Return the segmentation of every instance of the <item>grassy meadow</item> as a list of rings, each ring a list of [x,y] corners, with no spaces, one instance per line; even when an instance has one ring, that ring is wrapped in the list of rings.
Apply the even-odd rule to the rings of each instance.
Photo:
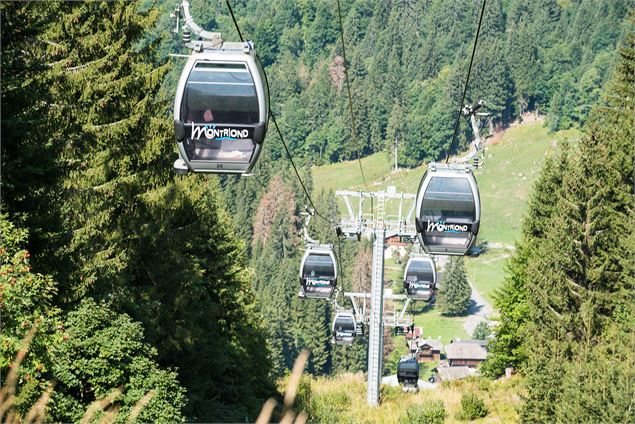
[[[436,390],[421,390],[417,393],[405,393],[398,387],[382,387],[380,407],[370,408],[366,402],[365,378],[362,373],[312,379],[305,383],[302,394],[308,410],[311,421],[327,423],[396,423],[403,419],[406,411],[410,406],[431,400],[443,402],[446,413],[445,423],[453,423],[462,422],[457,419],[461,397],[465,393],[471,393],[483,399],[488,410],[487,416],[471,422],[478,423],[506,423],[519,421],[516,409],[520,402],[520,379],[516,377],[506,380],[492,381],[482,378],[474,378],[442,384]]]

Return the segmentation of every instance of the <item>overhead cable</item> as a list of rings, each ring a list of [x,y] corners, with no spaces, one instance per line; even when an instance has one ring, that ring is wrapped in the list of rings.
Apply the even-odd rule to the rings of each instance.
[[[461,101],[458,108],[452,139],[448,149],[446,152],[446,165],[449,161],[449,158],[457,137],[460,119],[464,105],[467,90],[469,85],[469,81],[473,64],[473,62],[481,28],[486,2],[486,0],[483,0],[477,30],[474,41],[469,65],[466,79],[462,95]]]

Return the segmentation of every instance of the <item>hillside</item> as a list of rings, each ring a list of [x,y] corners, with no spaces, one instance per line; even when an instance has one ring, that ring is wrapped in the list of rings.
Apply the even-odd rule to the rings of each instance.
[[[82,1],[5,1],[0,5],[1,118],[0,167],[0,422],[253,422],[260,410],[282,400],[277,385],[292,369],[305,386],[293,408],[306,410],[311,422],[430,422],[424,412],[456,422],[459,399],[473,392],[473,409],[490,409],[483,422],[635,422],[635,260],[635,205],[634,186],[635,40],[631,0],[397,0],[162,0]],[[426,163],[463,150],[472,133],[464,119],[455,125],[458,106],[485,100],[489,126],[504,130],[489,139],[485,167],[477,172],[482,198],[481,257],[451,262],[454,272],[437,256],[442,286],[460,295],[454,319],[439,312],[454,301],[442,290],[437,302],[409,303],[424,336],[447,342],[472,335],[480,322],[496,323],[480,378],[410,395],[390,387],[382,388],[382,407],[373,389],[366,400],[363,374],[382,361],[387,384],[392,383],[405,340],[387,335],[383,350],[367,352],[377,321],[357,332],[351,345],[337,344],[343,310],[350,307],[342,292],[369,292],[373,274],[372,242],[341,239],[333,226],[344,210],[333,189],[417,191]],[[384,287],[402,288],[403,254],[392,251],[385,264]],[[297,295],[311,285],[325,287],[326,275],[337,288],[327,301]],[[331,255],[308,258],[315,241],[333,246]],[[402,207],[394,200],[383,210],[391,221]],[[425,363],[419,377],[426,382],[435,363]],[[520,372],[512,379],[497,381],[512,366]],[[308,204],[320,219],[304,219]],[[362,182],[357,155],[367,176]],[[386,300],[386,311],[401,306]],[[434,401],[428,412],[417,406]]]
[[[466,268],[469,280],[492,305],[494,291],[502,285],[506,266],[514,241],[519,237],[523,215],[526,211],[529,194],[547,156],[554,151],[555,146],[565,140],[574,141],[580,137],[580,131],[570,130],[551,133],[541,120],[527,120],[527,122],[513,125],[488,140],[485,166],[476,171],[482,203],[482,224],[479,239],[487,241],[491,247],[483,254],[476,258],[466,258]],[[370,190],[386,190],[388,186],[395,186],[399,192],[416,193],[420,180],[426,169],[425,165],[412,169],[402,169],[397,172],[391,171],[388,154],[382,152],[362,159],[362,164]],[[470,337],[474,323],[466,325],[468,317],[445,317],[433,306],[418,305],[413,311],[416,325],[422,327],[424,337],[441,339],[446,344],[452,339]],[[315,191],[340,189],[365,190],[357,160],[312,168]],[[386,277],[396,279],[401,275],[399,265],[387,260]],[[405,353],[404,337],[395,337],[396,352]],[[424,367],[422,375],[428,375],[432,367]],[[344,210],[344,203],[339,201],[340,211]]]
[[[502,281],[505,260],[508,255],[504,248],[510,248],[520,233],[522,218],[526,209],[528,197],[546,156],[553,150],[556,144],[565,140],[576,140],[580,135],[578,130],[570,130],[550,133],[541,121],[532,121],[527,123],[517,124],[501,132],[488,141],[486,149],[486,162],[484,167],[476,171],[482,203],[482,221],[479,239],[488,241],[493,246],[487,253],[478,258],[471,258],[467,261],[469,277],[483,294],[491,301],[491,295]],[[389,186],[395,186],[399,192],[416,193],[421,179],[426,169],[425,165],[412,169],[402,169],[396,172],[390,170],[391,164],[387,153],[381,152],[362,159],[362,166],[371,191],[385,190]],[[316,167],[312,168],[315,191],[326,190],[365,190],[357,160]],[[343,202],[340,202],[340,210],[343,210]]]

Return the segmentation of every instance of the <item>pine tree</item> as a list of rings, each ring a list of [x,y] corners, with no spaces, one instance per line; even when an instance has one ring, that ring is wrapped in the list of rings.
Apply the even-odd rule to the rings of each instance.
[[[439,302],[443,314],[452,316],[464,314],[470,306],[471,300],[471,288],[468,282],[462,257],[452,257],[446,266],[443,276],[443,281],[439,290]]]

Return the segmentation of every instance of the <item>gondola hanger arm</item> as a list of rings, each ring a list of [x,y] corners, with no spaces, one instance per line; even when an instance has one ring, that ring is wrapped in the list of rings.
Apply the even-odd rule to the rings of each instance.
[[[485,102],[483,100],[479,100],[475,105],[466,104],[461,110],[463,115],[469,118],[474,136],[474,140],[470,143],[472,148],[470,152],[465,156],[454,160],[454,163],[460,164],[471,163],[478,153],[482,152],[483,147],[482,143],[482,139],[480,135],[480,130],[476,116],[486,116],[490,114],[486,112],[476,112],[484,106],[485,106]],[[474,165],[477,167],[480,165]]]
[[[193,33],[204,40],[208,40],[213,42],[214,44],[218,43],[220,45],[222,44],[223,40],[220,32],[215,32],[207,31],[195,23],[193,18],[190,13],[189,6],[189,0],[182,0],[181,4],[181,8],[183,13],[185,24]]]
[[[306,212],[301,212],[300,214],[305,216],[305,218],[302,230],[303,240],[306,245],[320,246],[320,241],[315,239],[311,238],[308,233],[308,229],[310,221],[313,216],[315,212],[313,209],[306,207]]]
[[[178,33],[181,19],[184,21],[183,28],[183,41],[188,48],[196,52],[200,52],[212,49],[223,49],[228,44],[232,44],[231,48],[236,49],[242,48],[245,52],[250,52],[253,48],[252,42],[238,43],[225,43],[220,32],[205,31],[202,27],[195,23],[189,9],[189,0],[182,0],[180,4],[176,7],[171,16],[177,22],[173,33]],[[193,33],[194,39],[192,37]]]

